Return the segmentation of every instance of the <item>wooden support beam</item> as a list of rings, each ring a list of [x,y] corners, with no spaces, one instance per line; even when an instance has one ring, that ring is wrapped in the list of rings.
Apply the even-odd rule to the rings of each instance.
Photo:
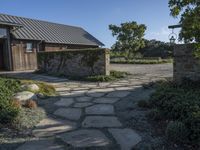
[[[178,24],[180,25],[173,25],[167,27],[170,29],[181,28],[182,25]]]

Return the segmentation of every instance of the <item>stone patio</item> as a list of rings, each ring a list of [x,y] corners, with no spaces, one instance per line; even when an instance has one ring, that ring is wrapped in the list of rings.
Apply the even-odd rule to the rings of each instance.
[[[40,80],[44,80],[49,82],[53,80],[51,84],[55,86],[55,88],[59,95],[58,100],[43,107],[49,112],[46,118],[40,122],[32,132],[36,138],[43,138],[43,140],[34,141],[30,142],[26,142],[17,149],[18,150],[33,149],[46,150],[48,147],[55,146],[55,150],[62,150],[67,145],[76,150],[87,148],[96,149],[96,148],[122,150],[130,150],[144,139],[143,138],[138,131],[127,127],[121,120],[124,120],[118,117],[118,107],[116,107],[116,103],[123,101],[131,95],[135,101],[141,100],[149,97],[152,92],[152,89],[145,89],[142,85],[147,83],[165,78],[155,76],[153,74],[146,76],[136,75],[126,79],[109,83],[92,83],[72,81],[56,78],[40,76],[36,75],[36,76],[31,75],[36,81],[38,76]],[[51,108],[51,112],[47,110]],[[53,148],[49,148],[50,150],[54,150]],[[124,105],[129,105],[128,103]]]

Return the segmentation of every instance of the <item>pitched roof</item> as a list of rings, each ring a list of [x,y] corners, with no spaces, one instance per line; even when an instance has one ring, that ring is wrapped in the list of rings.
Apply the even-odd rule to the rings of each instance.
[[[22,25],[22,27],[12,33],[14,38],[18,39],[35,40],[42,40],[48,43],[71,44],[92,45],[103,46],[104,44],[102,43],[82,28],[78,27],[60,24],[43,21],[32,19],[14,16],[4,14],[0,14],[0,23],[11,24],[12,25],[18,24]]]

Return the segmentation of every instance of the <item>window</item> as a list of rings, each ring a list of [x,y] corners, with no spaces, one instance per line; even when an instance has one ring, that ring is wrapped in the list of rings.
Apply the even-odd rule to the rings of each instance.
[[[7,36],[7,30],[3,28],[0,28],[0,38],[6,38]]]
[[[27,43],[26,46],[26,52],[33,52],[33,43]]]

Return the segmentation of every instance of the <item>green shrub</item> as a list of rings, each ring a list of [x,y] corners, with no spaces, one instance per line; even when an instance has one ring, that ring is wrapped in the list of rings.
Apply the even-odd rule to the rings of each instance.
[[[23,84],[37,84],[38,85],[40,89],[39,92],[35,92],[38,93],[39,93],[45,96],[55,96],[56,95],[56,91],[54,87],[53,86],[48,84],[44,82],[29,80],[21,80],[20,82]]]
[[[148,113],[148,117],[153,120],[161,120],[162,118],[161,112],[157,109],[153,109]]]
[[[21,130],[23,129],[32,128],[37,124],[43,119],[45,118],[46,114],[44,110],[40,108],[32,109],[26,108],[22,108],[22,109],[19,113],[14,122],[13,125],[16,129],[21,129]]]
[[[112,60],[109,62],[114,63],[119,64],[117,63],[122,64],[162,64],[169,63],[173,63],[173,60],[171,59],[159,59],[161,60],[154,59],[156,60],[150,59],[135,59],[131,60]]]
[[[100,75],[98,76],[91,76],[86,78],[87,81],[96,82],[106,82],[115,80],[116,79],[111,76],[108,76]]]
[[[139,101],[138,102],[138,106],[144,108],[149,108],[150,106],[147,100],[141,100]]]
[[[173,120],[181,122],[188,128],[189,132],[187,139],[191,142],[194,143],[200,143],[200,91],[199,86],[190,84],[185,85],[177,85],[173,83],[164,83],[159,86],[158,87],[156,92],[152,95],[150,100],[150,104],[160,112],[161,112],[162,118],[169,120]]]
[[[55,96],[56,95],[56,91],[54,87],[51,85],[50,85],[40,82],[41,83],[37,83],[40,89],[40,93],[41,93],[46,96]]]
[[[166,134],[167,138],[171,140],[171,141],[178,142],[184,142],[187,138],[189,132],[184,123],[176,121],[175,122],[171,121],[173,122],[168,123],[166,130]]]
[[[14,105],[12,105],[12,101],[11,98],[15,92],[19,90],[20,86],[20,85],[19,81],[15,80],[0,78],[0,110],[0,123],[3,124],[11,123],[17,116],[19,112],[20,109]]]
[[[82,80],[94,82],[106,82],[113,81],[115,80],[124,78],[128,75],[130,75],[126,72],[114,71],[110,71],[110,75],[108,76],[103,75],[95,76],[90,76],[82,79]]]
[[[126,77],[128,74],[129,76],[129,73],[120,71],[116,71],[112,70],[110,72],[110,76],[118,79]]]

